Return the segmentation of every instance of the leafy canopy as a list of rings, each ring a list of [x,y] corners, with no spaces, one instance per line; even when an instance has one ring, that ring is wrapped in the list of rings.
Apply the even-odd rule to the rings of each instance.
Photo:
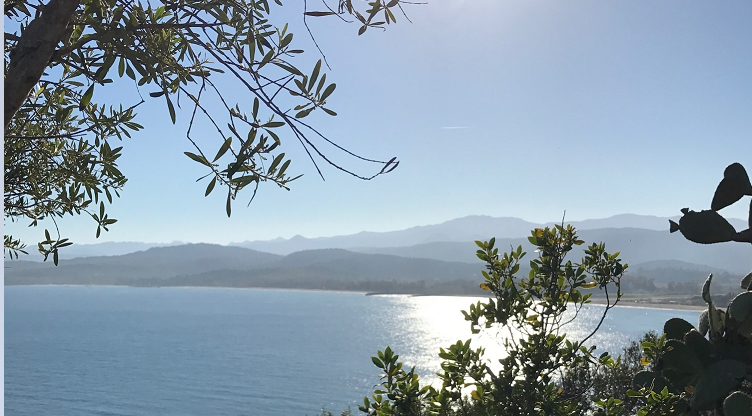
[[[95,220],[97,237],[117,220],[106,215],[105,202],[112,203],[128,180],[116,165],[124,149],[118,142],[144,129],[137,121],[137,108],[145,101],[122,103],[99,93],[116,80],[130,82],[141,97],[163,100],[171,123],[176,123],[178,106],[185,109],[190,118],[186,137],[192,148],[184,154],[206,170],[206,196],[219,186],[227,190],[226,214],[231,215],[232,202],[245,187],[252,188],[251,201],[261,183],[269,182],[285,189],[299,176],[290,175],[290,161],[280,149],[283,136],[300,142],[321,175],[317,160],[321,160],[348,174],[367,180],[395,169],[398,163],[394,158],[387,161],[365,158],[337,145],[303,120],[315,110],[336,116],[326,103],[337,87],[324,73],[326,63],[319,60],[308,70],[293,61],[305,51],[296,48],[287,24],[277,25],[272,22],[273,7],[283,6],[280,0],[233,1],[161,0],[154,2],[127,0],[51,0],[45,4],[40,1],[5,0],[5,180],[4,197],[6,221],[29,220],[34,227],[41,219],[86,214]],[[348,0],[339,0],[335,9],[322,1],[322,11],[304,11],[303,18],[336,15],[343,21],[352,16],[359,25],[359,33],[396,21],[394,10],[402,10],[401,0],[378,0],[365,4]],[[378,165],[376,172],[365,176],[343,167],[316,146],[323,141],[355,159]],[[215,78],[221,76],[233,80],[248,92],[248,102],[228,103]],[[37,245],[40,252],[57,260],[57,250],[72,243],[45,230],[45,238]],[[213,143],[194,134],[194,123],[201,119],[213,128]],[[5,234],[4,250],[12,256],[24,251],[24,243]]]

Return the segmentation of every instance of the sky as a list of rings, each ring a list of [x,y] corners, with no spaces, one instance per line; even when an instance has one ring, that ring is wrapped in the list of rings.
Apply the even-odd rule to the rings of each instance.
[[[357,36],[358,26],[329,18],[309,19],[310,26],[332,69],[326,75],[338,87],[328,104],[339,115],[314,114],[306,120],[334,141],[364,156],[385,160],[395,156],[401,161],[397,170],[370,181],[360,181],[318,161],[326,180],[320,178],[298,142],[283,134],[283,150],[293,161],[288,173],[304,175],[287,190],[262,185],[254,202],[246,207],[250,193],[241,195],[228,219],[221,191],[204,198],[207,181],[195,182],[206,172],[182,153],[193,150],[185,137],[188,111],[178,111],[178,123],[172,126],[163,100],[154,99],[139,108],[139,121],[146,128],[125,142],[120,167],[129,179],[121,196],[107,211],[120,221],[98,239],[92,218],[67,218],[58,222],[62,236],[83,244],[111,241],[226,243],[297,236],[314,237],[348,234],[364,231],[389,231],[436,223],[469,215],[512,216],[535,222],[570,220],[601,218],[623,213],[665,216],[679,215],[680,208],[707,209],[725,167],[735,161],[752,168],[752,2],[681,0],[650,1],[428,0],[427,4],[405,7],[412,24],[398,14],[398,24]],[[307,52],[294,62],[308,69],[320,58],[302,26],[302,1],[288,0],[283,8],[275,8],[271,20],[279,25],[289,22],[297,45]],[[120,81],[108,90],[98,91],[93,100],[112,102],[134,95],[134,85]],[[5,230],[31,243],[41,240],[44,230],[6,221]],[[379,169],[328,149],[328,154],[345,166],[367,176]],[[229,101],[251,107],[250,95],[227,80],[220,80]],[[728,217],[746,218],[749,206],[741,202],[721,212]],[[206,131],[206,144],[215,150],[220,144]]]

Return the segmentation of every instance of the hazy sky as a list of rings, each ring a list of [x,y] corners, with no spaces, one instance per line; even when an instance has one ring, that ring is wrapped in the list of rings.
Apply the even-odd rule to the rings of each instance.
[[[192,149],[185,138],[186,113],[178,113],[178,126],[171,125],[162,99],[154,99],[140,109],[140,120],[146,129],[124,144],[121,170],[130,178],[123,193],[108,212],[120,221],[96,241],[94,220],[86,218],[59,221],[62,234],[81,244],[101,241],[190,242],[232,242],[301,235],[312,237],[368,231],[385,231],[435,223],[472,214],[518,217],[539,222],[559,220],[565,209],[570,220],[605,217],[621,213],[673,216],[683,207],[706,210],[725,166],[736,160],[752,170],[752,3],[746,0],[718,2],[676,0],[650,1],[429,0],[428,4],[407,8],[412,24],[401,18],[385,32],[372,29],[359,38],[356,25],[346,25],[333,18],[311,19],[311,27],[332,68],[326,78],[338,84],[330,103],[339,116],[315,115],[308,120],[331,139],[363,155],[383,159],[397,156],[402,162],[396,171],[367,183],[322,165],[326,181],[321,180],[297,141],[283,135],[284,151],[294,159],[288,172],[305,174],[287,191],[263,185],[255,201],[246,209],[249,193],[235,204],[232,218],[225,217],[223,192],[204,198],[205,182],[194,182],[206,172],[182,154]],[[296,62],[303,68],[311,68],[318,57],[301,25],[302,1],[288,0],[284,8],[274,10],[280,24],[290,20],[296,43],[308,52]],[[133,92],[133,85],[124,82],[106,95],[103,88],[94,99],[114,101]],[[34,243],[44,231],[6,222],[6,229]],[[374,168],[333,152],[336,161],[363,174],[371,174]],[[249,96],[230,83],[228,100],[250,106]],[[746,218],[747,205],[727,208],[729,217]]]

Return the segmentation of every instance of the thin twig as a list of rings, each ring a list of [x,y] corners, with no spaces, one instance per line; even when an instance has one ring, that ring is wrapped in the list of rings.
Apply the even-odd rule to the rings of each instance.
[[[324,62],[329,70],[331,70],[331,68],[325,55],[319,46],[312,32],[309,27],[306,19],[307,15],[304,13],[307,12],[307,0],[304,0],[304,9],[303,22],[311,38],[319,52],[323,58]]]

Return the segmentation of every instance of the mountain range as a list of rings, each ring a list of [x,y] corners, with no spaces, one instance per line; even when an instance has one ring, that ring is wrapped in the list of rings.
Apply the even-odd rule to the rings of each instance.
[[[146,243],[105,243],[61,250],[60,265],[23,260],[5,261],[5,284],[120,284],[140,286],[198,286],[277,287],[379,291],[398,289],[411,293],[443,293],[448,285],[467,284],[475,291],[483,265],[475,255],[476,247],[473,241],[496,237],[496,246],[503,250],[521,245],[531,259],[533,248],[525,238],[534,228],[553,224],[535,224],[516,218],[496,218],[484,216],[469,216],[439,224],[383,233],[365,232],[351,235],[317,238],[297,237],[267,241],[247,241],[226,246],[207,244],[150,245]],[[749,245],[737,243],[702,245],[689,242],[678,233],[668,233],[668,218],[626,214],[604,219],[573,222],[581,239],[589,242],[605,242],[608,252],[620,251],[622,259],[631,264],[632,273],[653,278],[657,284],[665,284],[669,276],[675,280],[702,280],[710,272],[722,274],[730,281],[730,276],[744,276],[752,267],[752,252]],[[747,226],[744,220],[730,220],[738,230]],[[571,254],[576,259],[582,255],[581,246]]]
[[[301,250],[336,247],[349,249],[376,248],[395,248],[441,242],[472,242],[476,240],[487,240],[493,237],[498,239],[519,238],[526,238],[532,230],[538,227],[553,226],[553,222],[544,224],[529,222],[519,218],[509,217],[468,216],[433,225],[411,227],[407,229],[388,232],[362,232],[350,235],[314,238],[296,236],[289,239],[278,239],[266,241],[247,241],[230,244],[238,246],[279,254],[287,254]],[[670,218],[629,214],[622,214],[607,218],[568,222],[580,231],[607,228],[633,228],[651,230],[668,230],[668,219],[678,220],[678,217]],[[732,224],[740,230],[747,227],[743,220],[731,220]]]

